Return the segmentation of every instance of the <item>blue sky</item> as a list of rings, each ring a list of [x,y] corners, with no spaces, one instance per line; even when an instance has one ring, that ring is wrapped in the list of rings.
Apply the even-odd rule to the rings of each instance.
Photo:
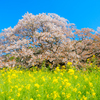
[[[99,25],[100,27],[100,0],[0,0],[0,31],[1,33],[2,29],[7,28],[11,26],[12,28],[17,24],[19,19],[22,19],[22,17],[28,10],[28,12],[33,14],[36,15],[40,13],[55,13],[62,17],[66,18],[67,19],[72,23],[75,23],[78,29],[85,28],[93,28],[95,31]]]

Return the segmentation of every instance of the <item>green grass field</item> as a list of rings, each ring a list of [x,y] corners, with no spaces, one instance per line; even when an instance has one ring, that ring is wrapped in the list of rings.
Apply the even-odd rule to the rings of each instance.
[[[94,68],[94,70],[90,71],[92,72],[88,71],[76,70],[75,68],[71,68],[68,70],[67,71],[64,67],[66,66],[63,66],[63,69],[59,69],[59,67],[56,68],[56,70],[52,71],[42,69],[38,69],[38,70],[35,68],[31,70],[33,71],[28,70],[12,69],[7,69],[3,68],[3,70],[0,70],[0,100],[100,100],[100,68]]]

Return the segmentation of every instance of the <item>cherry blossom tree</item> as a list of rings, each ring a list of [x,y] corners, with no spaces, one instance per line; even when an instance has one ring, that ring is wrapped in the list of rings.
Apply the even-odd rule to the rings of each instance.
[[[74,24],[70,24],[69,21],[55,14],[50,14],[50,12],[47,16],[45,13],[37,15],[36,16],[28,13],[26,13],[23,17],[23,19],[19,20],[18,24],[12,29],[11,27],[7,29],[4,29],[2,33],[0,35],[3,37],[0,42],[1,44],[0,49],[1,47],[1,53],[11,53],[10,57],[11,56],[14,54],[16,54],[15,57],[22,56],[22,58],[24,58],[23,56],[32,56],[29,58],[32,58],[28,61],[29,65],[30,63],[33,64],[40,62],[40,60],[41,58],[41,62],[45,59],[46,59],[54,63],[54,62],[58,61],[63,58],[59,57],[59,55],[60,57],[62,52],[62,54],[64,59],[63,60],[64,62],[68,60],[64,57],[63,50],[65,45],[67,48],[67,45],[71,47],[70,45],[70,41],[71,42],[69,37],[73,36],[72,30],[73,32],[74,28]],[[28,48],[30,46],[34,48],[28,49]],[[14,61],[11,63],[14,64],[13,66],[15,65]],[[39,60],[37,60],[38,58]]]
[[[79,30],[75,28],[75,24],[71,23],[66,19],[59,16],[57,14],[51,13],[46,14],[44,13],[37,15],[30,14],[27,12],[14,28],[9,27],[9,28],[3,30],[3,31],[0,35],[0,54],[7,53],[5,54],[9,54],[9,56],[5,56],[5,55],[0,58],[1,67],[6,66],[10,66],[14,67],[17,64],[23,65],[24,66],[29,67],[33,65],[41,65],[45,58],[46,63],[51,63],[53,68],[55,66],[58,64],[67,64],[69,61],[75,64],[78,62],[83,62],[85,61],[94,54],[100,54],[100,38],[99,31],[95,32],[93,29],[85,28]]]

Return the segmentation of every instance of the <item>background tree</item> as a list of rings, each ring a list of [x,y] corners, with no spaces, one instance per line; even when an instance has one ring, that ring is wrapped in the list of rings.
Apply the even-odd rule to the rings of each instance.
[[[95,54],[96,55],[100,54],[100,37],[99,33],[94,31],[93,29],[86,28],[80,29],[82,30],[75,29],[75,25],[70,23],[69,22],[67,19],[62,18],[56,14],[50,13],[46,15],[45,13],[40,14],[35,16],[30,13],[31,14],[27,13],[23,16],[23,19],[19,20],[18,24],[13,28],[4,29],[2,33],[0,35],[0,50],[1,54],[4,53],[10,53],[10,55],[6,56],[2,56],[0,61],[1,63],[1,67],[4,66],[13,66],[13,68],[16,64],[20,64],[24,66],[29,67],[33,65],[41,65],[44,59],[46,60],[46,63],[49,63],[48,62],[52,64],[52,67],[57,65],[58,64],[65,64],[69,61],[74,63],[72,64],[76,64],[77,62],[81,62],[80,63],[85,61],[90,57]],[[95,34],[92,33],[94,32]]]

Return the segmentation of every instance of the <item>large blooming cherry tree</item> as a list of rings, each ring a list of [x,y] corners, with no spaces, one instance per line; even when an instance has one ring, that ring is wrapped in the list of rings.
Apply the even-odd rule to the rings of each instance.
[[[58,14],[50,13],[46,14],[44,13],[37,15],[30,14],[27,12],[14,28],[9,27],[9,28],[3,30],[3,31],[0,35],[0,55],[1,53],[0,62],[1,63],[0,65],[1,67],[6,66],[10,67],[11,66],[13,67],[17,65],[15,64],[19,64],[24,66],[29,67],[33,65],[41,65],[44,60],[44,58],[47,63],[51,63],[53,67],[58,64],[65,64],[69,61],[74,63],[72,64],[76,64],[77,62],[81,62],[86,60],[94,54],[100,54],[100,40],[99,29],[98,27],[98,31],[95,32],[93,29],[85,28],[84,28],[80,30],[76,29],[74,24],[69,22],[68,20],[57,15]],[[1,54],[5,54],[3,53],[9,54],[9,56]]]

